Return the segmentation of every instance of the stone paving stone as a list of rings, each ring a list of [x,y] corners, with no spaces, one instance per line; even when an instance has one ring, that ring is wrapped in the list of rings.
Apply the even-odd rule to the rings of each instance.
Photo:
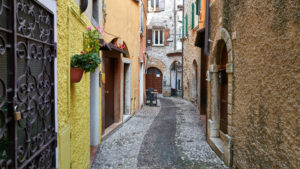
[[[91,169],[133,169],[137,168],[141,169],[168,168],[189,169],[187,168],[204,169],[209,168],[213,169],[226,168],[224,164],[210,148],[205,139],[205,135],[201,125],[200,115],[196,108],[191,103],[181,99],[173,98],[160,98],[159,104],[162,107],[153,107],[145,106],[141,112],[137,114],[128,121],[119,129],[102,141]]]

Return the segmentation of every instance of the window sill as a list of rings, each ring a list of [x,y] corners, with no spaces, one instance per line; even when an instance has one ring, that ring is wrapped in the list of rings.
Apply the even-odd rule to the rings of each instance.
[[[150,10],[147,12],[151,13],[155,13],[163,11],[161,10]]]
[[[164,47],[164,45],[162,44],[160,45],[151,45],[154,47]]]

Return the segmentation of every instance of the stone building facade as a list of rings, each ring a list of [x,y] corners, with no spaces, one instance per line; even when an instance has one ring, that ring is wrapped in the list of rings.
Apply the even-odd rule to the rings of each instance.
[[[153,9],[153,1],[148,1],[147,29],[147,54],[148,58],[146,66],[146,69],[155,68],[159,70],[162,74],[162,92],[164,96],[171,96],[171,77],[172,67],[176,66],[176,91],[175,95],[180,96],[182,95],[182,44],[180,40],[181,36],[182,24],[182,0],[158,0],[160,1],[155,1],[155,3],[159,2],[159,5],[155,4]],[[156,30],[163,32],[163,41],[160,45],[155,44],[155,32]]]
[[[300,148],[300,108],[299,103],[300,93],[299,89],[300,53],[300,41],[299,36],[300,20],[299,16],[300,4],[296,1],[289,0],[285,1],[277,0],[266,1],[252,0],[239,1],[235,0],[213,0],[210,5],[210,44],[208,98],[208,126],[207,139],[209,144],[226,163],[240,169],[245,168],[260,168],[264,169],[275,168],[299,168],[300,164],[299,156]],[[226,117],[224,117],[224,108]]]
[[[188,100],[198,105],[200,93],[200,67],[199,69],[200,63],[200,48],[196,47],[195,45],[195,41],[197,34],[197,30],[203,25],[199,25],[199,15],[197,15],[195,10],[196,0],[185,0],[184,3],[184,16],[183,25],[184,25],[182,41],[183,41],[183,85],[184,99]],[[192,19],[194,19],[194,24],[192,24]]]

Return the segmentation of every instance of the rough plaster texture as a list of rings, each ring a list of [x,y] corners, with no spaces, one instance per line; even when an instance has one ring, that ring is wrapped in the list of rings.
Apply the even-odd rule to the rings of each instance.
[[[200,92],[200,67],[201,63],[200,56],[200,48],[199,48],[194,45],[197,33],[197,28],[193,29],[191,27],[191,4],[196,2],[194,1],[196,0],[187,0],[189,1],[185,1],[184,7],[185,11],[184,10],[185,14],[188,14],[188,36],[185,36],[187,37],[183,39],[183,69],[184,75],[183,74],[184,81],[183,79],[184,98],[191,101],[195,103],[200,103],[200,98],[199,100]],[[197,72],[195,71],[195,67],[197,67]]]
[[[174,49],[175,43],[175,38],[174,33],[175,35],[174,20],[174,0],[165,0],[165,9],[164,11],[156,12],[149,12],[147,16],[147,29],[151,29],[156,27],[160,27],[164,29],[169,29],[170,31],[170,38],[173,39],[173,42],[169,42],[167,45],[163,46],[151,46],[147,47],[147,55],[149,56],[149,60],[147,63],[147,68],[154,67],[155,67],[161,70],[163,74],[163,82],[165,81],[166,85],[164,86],[163,84],[163,93],[166,93],[166,95],[170,95],[171,90],[170,77],[170,68],[171,66],[175,61],[182,62],[182,57],[180,56],[167,56],[168,53],[177,52],[181,52],[182,45],[180,40],[181,36],[181,32],[178,28],[182,26],[182,24],[179,20],[179,16],[181,16],[182,11],[178,11],[176,17],[177,15],[177,25],[176,30],[177,28],[176,42],[177,46],[176,50]],[[154,60],[159,60],[163,62],[165,69],[160,69],[159,65],[157,66],[153,66],[154,64]],[[176,4],[182,4],[182,1],[181,3],[177,0]]]
[[[126,43],[129,54],[129,58],[131,62],[131,113],[134,114],[139,108],[139,65],[140,64],[139,57],[139,41],[140,37],[139,30],[139,3],[132,0],[128,1],[120,0],[116,0],[112,1],[105,1],[107,15],[103,25],[104,25],[105,34],[104,38],[106,42],[110,42],[114,39],[117,38]],[[120,98],[123,98],[123,91],[120,95]],[[123,81],[121,79],[120,84],[123,84]],[[123,77],[123,73],[121,73],[121,77]],[[122,112],[122,105],[120,113]],[[122,5],[115,5],[120,4]]]
[[[58,15],[58,23],[57,27],[58,29],[57,56],[58,62],[57,66],[58,72],[58,122],[59,148],[60,154],[65,154],[70,155],[71,162],[67,160],[69,157],[59,155],[59,166],[69,166],[65,163],[70,163],[71,169],[82,169],[89,168],[90,164],[90,116],[89,107],[90,109],[89,101],[90,95],[89,91],[90,85],[90,77],[89,73],[84,73],[81,82],[76,84],[70,84],[69,80],[70,58],[73,54],[78,53],[83,49],[83,33],[87,26],[79,21],[81,20],[72,13],[68,13],[69,6],[71,6],[84,22],[91,25],[89,21],[85,15],[80,15],[78,5],[72,0],[63,0],[61,1],[57,1]],[[65,136],[68,132],[66,131],[70,126],[70,136]],[[59,145],[63,143],[68,143],[63,146]],[[70,153],[66,153],[69,149]]]
[[[216,33],[220,26],[224,27],[228,30],[231,37],[234,37],[232,41],[234,58],[234,67],[233,78],[234,82],[233,91],[232,109],[233,165],[239,168],[298,168],[300,165],[299,157],[300,159],[300,118],[299,95],[300,47],[299,31],[300,25],[300,5],[299,1],[287,0],[274,0],[270,1],[248,0],[243,1],[233,0],[215,0],[212,5],[211,12],[211,39],[215,39]]]

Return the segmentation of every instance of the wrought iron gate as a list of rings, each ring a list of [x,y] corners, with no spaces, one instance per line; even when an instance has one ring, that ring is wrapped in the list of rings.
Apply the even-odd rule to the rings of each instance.
[[[56,143],[54,101],[54,59],[56,56],[56,46],[54,42],[54,15],[46,8],[34,0],[0,0],[0,169],[45,168],[55,168],[55,153]]]

